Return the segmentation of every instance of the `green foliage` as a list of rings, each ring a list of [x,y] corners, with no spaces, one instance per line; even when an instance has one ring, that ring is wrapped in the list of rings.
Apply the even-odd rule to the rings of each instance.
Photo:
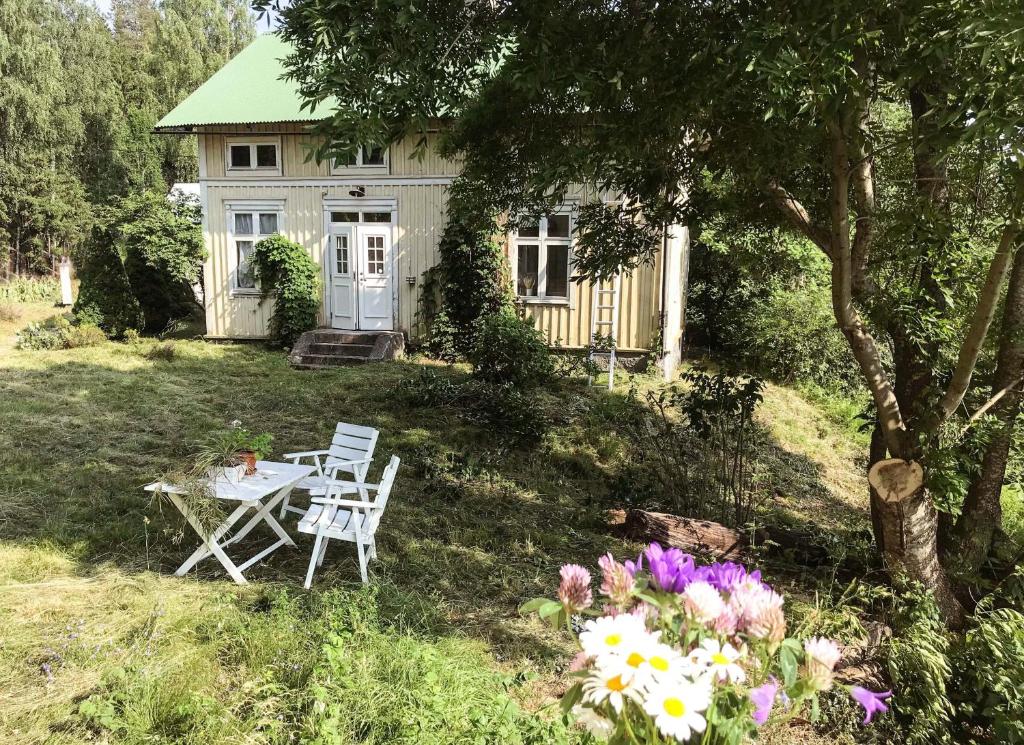
[[[170,199],[152,191],[133,194],[118,201],[101,218],[109,221],[111,229],[116,232],[131,287],[139,301],[145,318],[145,330],[162,331],[172,321],[193,315],[199,309],[192,287],[200,281],[205,252],[200,224],[200,213],[197,201],[184,198]]]
[[[0,248],[16,272],[48,272],[60,256],[74,252],[88,235],[94,208],[114,197],[151,189],[163,194],[173,182],[194,180],[198,172],[195,137],[160,137],[151,131],[157,120],[196,88],[255,36],[254,21],[244,0],[136,0],[114,3],[109,24],[93,3],[83,0],[10,0],[0,15],[0,68],[5,84],[0,90]]]
[[[860,375],[846,341],[838,329],[831,305],[829,267],[820,250],[808,241],[775,230],[738,225],[722,216],[704,226],[691,245],[690,279],[687,314],[690,343],[709,348],[746,369],[784,382],[807,381],[829,388],[856,388]]]
[[[933,596],[921,586],[912,585],[894,599],[893,622],[895,635],[888,649],[888,667],[894,690],[893,713],[901,722],[901,732],[909,744],[950,742],[950,728],[955,709],[951,699],[955,692],[950,687],[952,673],[949,659],[950,641]]]
[[[636,466],[623,475],[619,489],[632,500],[640,499],[644,508],[653,508],[741,527],[750,521],[768,489],[752,462],[767,433],[754,420],[754,412],[763,399],[764,382],[757,378],[715,373],[696,368],[683,371],[679,384],[650,390],[641,396],[633,389],[630,393],[630,403],[637,404],[626,416],[620,416],[618,426],[630,433],[637,446]]]
[[[473,366],[473,377],[494,384],[506,385],[523,390],[528,390],[551,383],[553,379],[554,365],[544,337],[536,328],[532,321],[506,311],[492,314],[480,320],[474,346],[469,353],[469,360]]]
[[[303,246],[278,235],[273,235],[257,243],[254,249],[252,259],[254,270],[264,292],[272,295],[274,304],[273,311],[270,321],[270,332],[273,339],[284,346],[291,346],[302,333],[316,327],[320,303],[320,270]]]
[[[464,205],[454,198],[449,201],[449,218],[439,243],[440,264],[434,269],[441,303],[439,309],[424,307],[429,327],[427,347],[431,354],[448,362],[467,355],[476,347],[481,319],[510,310],[512,306],[511,285],[507,260],[496,240],[499,230],[494,220],[483,216],[488,212]],[[433,294],[424,289],[425,302],[434,303]]]
[[[116,227],[112,225],[98,225],[93,228],[89,241],[78,253],[76,263],[81,284],[73,310],[76,317],[97,325],[113,338],[121,337],[129,329],[142,329],[145,321],[141,306],[131,286],[119,248]]]
[[[93,323],[79,321],[76,326],[64,314],[41,322],[28,324],[17,336],[16,344],[19,349],[40,350],[68,349],[98,345],[107,342],[107,337],[103,330]]]
[[[537,393],[521,389],[510,383],[491,382],[479,379],[457,380],[437,373],[427,368],[422,368],[418,376],[402,382],[403,397],[410,405],[430,409],[454,409],[465,420],[483,427],[485,431],[518,445],[532,447],[540,443],[551,424],[551,417],[543,401]]]
[[[22,277],[14,276],[0,283],[0,302],[20,303],[39,302],[58,302],[61,298],[61,293],[59,280],[53,277]]]

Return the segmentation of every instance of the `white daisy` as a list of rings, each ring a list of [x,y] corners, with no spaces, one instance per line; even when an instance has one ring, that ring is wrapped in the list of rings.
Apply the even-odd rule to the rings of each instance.
[[[625,699],[632,699],[639,702],[640,698],[633,669],[614,660],[612,662],[596,667],[584,682],[584,702],[597,706],[607,701],[616,712],[621,712]]]
[[[609,720],[590,708],[578,705],[573,707],[572,711],[577,723],[582,724],[593,736],[603,739],[608,739],[614,730],[614,724]]]
[[[587,621],[579,638],[582,649],[587,656],[600,660],[609,654],[623,655],[625,649],[631,649],[637,646],[650,635],[647,631],[643,620],[629,614],[623,614],[615,616],[605,616]]]
[[[687,741],[693,733],[702,733],[706,727],[706,721],[702,713],[707,709],[711,701],[711,690],[708,683],[681,681],[658,685],[651,690],[644,701],[644,709],[654,720],[655,725],[660,732],[681,742]]]
[[[729,643],[721,644],[717,639],[705,639],[700,646],[691,653],[691,660],[706,667],[707,671],[715,680],[739,683],[745,679],[745,673],[742,668],[736,661],[742,657],[742,652],[736,649]]]
[[[642,688],[647,687],[657,681],[675,680],[686,673],[689,667],[676,649],[658,641],[655,635],[640,644],[630,648],[622,661],[635,671],[634,676],[637,682],[637,686]]]

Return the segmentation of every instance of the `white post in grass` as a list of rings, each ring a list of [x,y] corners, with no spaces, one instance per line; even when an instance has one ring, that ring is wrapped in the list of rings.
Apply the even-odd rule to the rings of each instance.
[[[61,298],[61,306],[69,306],[73,304],[71,276],[72,263],[69,257],[65,255],[62,258],[59,270],[60,274]]]

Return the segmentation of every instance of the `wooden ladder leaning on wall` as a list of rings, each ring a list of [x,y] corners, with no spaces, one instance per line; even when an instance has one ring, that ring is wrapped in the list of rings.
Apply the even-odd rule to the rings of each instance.
[[[617,273],[609,279],[600,279],[593,283],[589,349],[590,371],[588,375],[588,385],[593,385],[594,378],[593,371],[596,358],[606,357],[608,361],[608,390],[613,390],[616,361],[616,354],[621,286],[621,275]],[[603,348],[598,351],[598,345]]]

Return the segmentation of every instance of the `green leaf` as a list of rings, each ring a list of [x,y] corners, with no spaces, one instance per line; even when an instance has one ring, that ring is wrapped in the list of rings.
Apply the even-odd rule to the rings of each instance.
[[[547,598],[534,598],[521,604],[518,610],[521,615],[528,615],[536,612],[546,604],[552,602]]]
[[[562,713],[567,714],[581,700],[583,693],[583,689],[582,682],[577,682],[566,691],[561,700],[560,705]]]

